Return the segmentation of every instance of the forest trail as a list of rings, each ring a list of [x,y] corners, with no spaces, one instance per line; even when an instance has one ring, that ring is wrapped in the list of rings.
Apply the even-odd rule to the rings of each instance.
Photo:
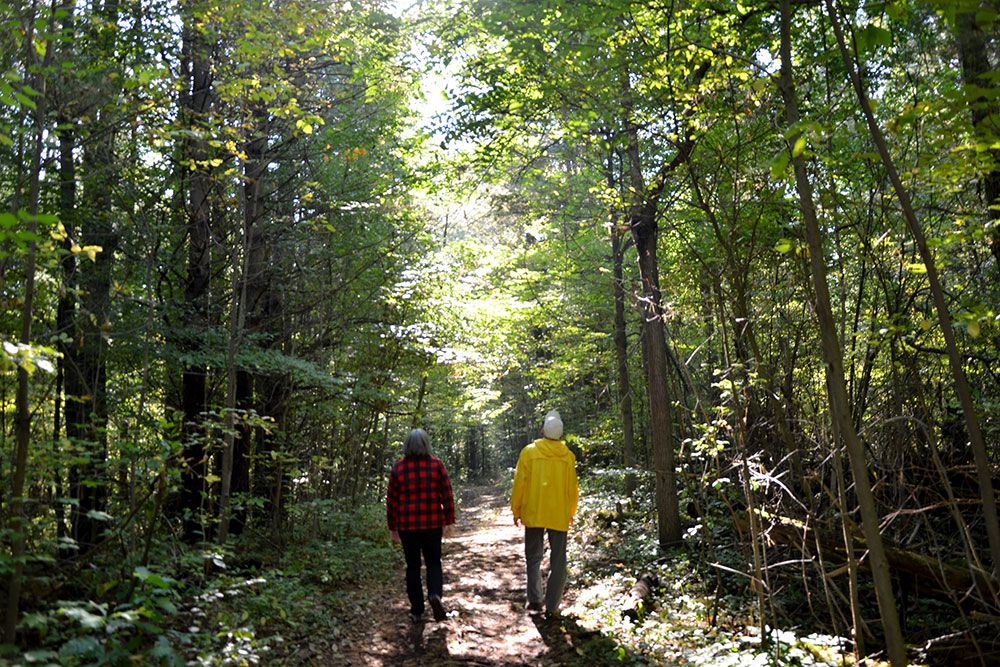
[[[373,614],[356,619],[350,632],[352,649],[325,664],[423,666],[474,665],[568,665],[579,664],[578,643],[591,641],[597,634],[584,631],[569,618],[549,621],[527,615],[524,610],[523,530],[513,525],[503,494],[495,487],[473,487],[464,490],[454,536],[443,544],[443,560],[445,583],[444,602],[449,615],[447,621],[413,624],[409,621],[402,568],[396,574],[396,580],[386,583],[368,603]],[[564,606],[570,605],[572,592],[568,591],[564,599]],[[547,557],[542,570],[547,569]]]

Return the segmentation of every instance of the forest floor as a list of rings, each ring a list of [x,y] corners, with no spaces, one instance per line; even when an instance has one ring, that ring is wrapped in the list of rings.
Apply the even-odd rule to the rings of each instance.
[[[472,487],[464,489],[454,537],[444,541],[443,552],[447,620],[439,623],[432,620],[414,625],[409,619],[401,568],[396,579],[369,591],[370,597],[364,605],[370,612],[358,616],[348,630],[345,651],[325,664],[425,666],[468,665],[557,665],[594,664],[614,652],[615,644],[597,632],[583,629],[570,614],[551,620],[527,615],[524,608],[523,529],[514,526],[501,491],[492,487]],[[568,590],[564,599],[566,606],[574,602],[573,590]]]
[[[561,618],[549,620],[531,616],[524,611],[523,530],[512,523],[505,492],[497,486],[468,486],[459,493],[456,533],[443,544],[445,622],[410,622],[401,550],[389,542],[384,530],[384,511],[373,505],[335,512],[314,524],[309,535],[284,561],[229,572],[197,598],[196,606],[177,620],[197,665],[253,664],[433,667],[456,665],[589,665],[756,667],[764,665],[841,666],[850,662],[841,638],[805,634],[804,628],[771,629],[769,647],[762,646],[759,632],[750,622],[748,590],[742,579],[721,577],[713,564],[732,570],[740,566],[739,549],[694,538],[665,552],[657,547],[651,496],[644,491],[627,501],[601,487],[618,478],[596,473],[584,481],[579,510],[568,544],[569,574]],[[637,577],[644,572],[657,576],[660,584],[634,617],[623,614],[623,606]],[[707,534],[699,523],[688,532]]]

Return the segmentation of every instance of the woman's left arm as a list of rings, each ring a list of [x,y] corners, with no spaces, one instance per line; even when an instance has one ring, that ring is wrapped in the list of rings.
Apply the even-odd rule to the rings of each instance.
[[[444,513],[444,525],[449,526],[455,523],[455,507],[453,495],[449,477],[446,469],[442,462],[439,472],[439,496],[440,496]]]

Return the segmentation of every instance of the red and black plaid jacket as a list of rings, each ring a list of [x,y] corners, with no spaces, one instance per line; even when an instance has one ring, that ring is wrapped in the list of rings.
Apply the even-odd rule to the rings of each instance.
[[[390,474],[387,498],[387,519],[389,531],[425,530],[443,527],[455,523],[455,512],[453,495],[447,471],[438,457],[406,457],[395,463]]]

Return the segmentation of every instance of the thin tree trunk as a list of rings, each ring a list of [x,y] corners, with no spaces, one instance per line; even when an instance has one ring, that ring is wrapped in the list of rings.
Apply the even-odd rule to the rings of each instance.
[[[54,405],[54,428],[53,439],[59,443],[64,426],[67,440],[71,442],[79,436],[79,429],[85,417],[80,397],[83,393],[75,358],[75,307],[77,299],[77,256],[72,251],[73,238],[76,234],[75,212],[76,200],[76,180],[74,150],[76,143],[75,123],[61,112],[57,118],[59,145],[59,217],[66,235],[61,244],[63,254],[61,258],[62,279],[56,311],[57,348],[60,353],[57,363],[57,382]],[[60,499],[56,504],[57,538],[66,537],[65,504]],[[61,499],[66,494],[62,489],[62,470],[56,470],[58,495]],[[63,28],[65,34],[72,34],[72,11],[64,21]]]
[[[882,131],[875,118],[870,101],[845,40],[837,10],[832,0],[825,0],[828,12],[843,61],[848,72],[871,135],[896,194],[906,222],[926,270],[926,276],[943,336],[956,390],[963,412],[970,442],[974,454],[985,525],[990,549],[993,572],[1000,573],[1000,525],[992,479],[992,467],[979,420],[957,346],[955,334],[939,277],[934,256],[930,250],[922,227],[916,216],[908,191],[903,184],[889,152]]]
[[[23,365],[18,365],[15,400],[15,451],[10,499],[10,518],[8,526],[12,535],[11,560],[13,564],[8,583],[3,628],[3,642],[14,645],[23,577],[23,560],[26,548],[27,519],[24,515],[24,493],[26,485],[29,448],[31,433],[31,414],[29,402],[30,375]],[[37,92],[33,117],[34,133],[29,178],[29,190],[26,209],[29,216],[27,226],[33,237],[37,229],[45,127],[47,108],[47,83],[45,72],[51,61],[53,49],[48,49],[32,85]],[[34,307],[37,244],[33,240],[28,242],[25,260],[24,296],[21,312],[20,344],[29,346],[31,342]],[[34,57],[34,20],[30,20],[27,27],[26,53],[29,60]],[[53,29],[55,11],[48,17],[48,31]]]
[[[233,243],[231,275],[230,328],[226,359],[227,376],[224,425],[224,443],[221,478],[221,489],[219,499],[220,521],[218,536],[219,543],[224,544],[228,538],[230,526],[230,499],[234,459],[235,417],[237,382],[236,356],[243,330],[246,310],[246,277],[249,252],[247,248],[243,248],[242,257],[240,251],[243,243]],[[245,243],[249,233],[245,228],[242,235]]]
[[[423,417],[424,403],[427,387],[428,375],[426,371],[422,374],[417,396],[416,404],[411,421],[411,428],[416,428],[421,424]]]
[[[793,164],[802,220],[804,224],[809,252],[809,261],[823,353],[827,365],[828,389],[834,432],[842,438],[847,447],[862,519],[862,527],[869,551],[872,573],[890,661],[896,667],[907,664],[907,658],[891,583],[891,578],[879,527],[879,521],[869,479],[864,449],[853,424],[846,388],[841,349],[832,312],[826,274],[825,256],[811,187],[803,154],[793,149],[801,133],[796,132],[787,140]],[[787,127],[797,127],[800,119],[792,72],[791,47],[791,13],[789,0],[781,0],[780,50],[781,69],[779,86],[785,101]]]
[[[230,315],[231,326],[227,362],[226,431],[222,470],[220,543],[228,537],[230,525],[230,501],[234,469],[245,470],[249,453],[249,429],[241,424],[238,450],[235,443],[234,422],[238,380],[235,354],[247,328],[256,333],[260,329],[262,300],[265,291],[267,247],[261,227],[262,219],[261,192],[265,173],[264,151],[267,144],[267,129],[262,109],[255,108],[249,111],[253,116],[253,136],[245,143],[242,240],[243,258],[241,265],[233,261],[233,298]],[[247,379],[251,387],[260,384]],[[241,460],[236,462],[237,454]]]
[[[636,476],[632,471],[635,467],[634,424],[631,381],[628,363],[627,334],[625,313],[624,258],[623,229],[616,213],[612,211],[610,216],[613,273],[612,280],[614,303],[614,341],[618,381],[619,407],[623,432],[623,464],[628,470],[625,479],[625,494],[631,497],[636,487]],[[608,155],[607,176],[609,188],[615,189],[612,155]]]
[[[236,427],[234,444],[231,494],[247,494],[250,490],[250,472],[252,433],[252,427],[246,419],[241,419]],[[236,409],[242,415],[254,408],[253,396],[254,380],[252,373],[243,368],[237,368],[236,385]],[[242,535],[248,515],[247,505],[243,504],[237,507],[232,507],[230,513],[230,535]]]

